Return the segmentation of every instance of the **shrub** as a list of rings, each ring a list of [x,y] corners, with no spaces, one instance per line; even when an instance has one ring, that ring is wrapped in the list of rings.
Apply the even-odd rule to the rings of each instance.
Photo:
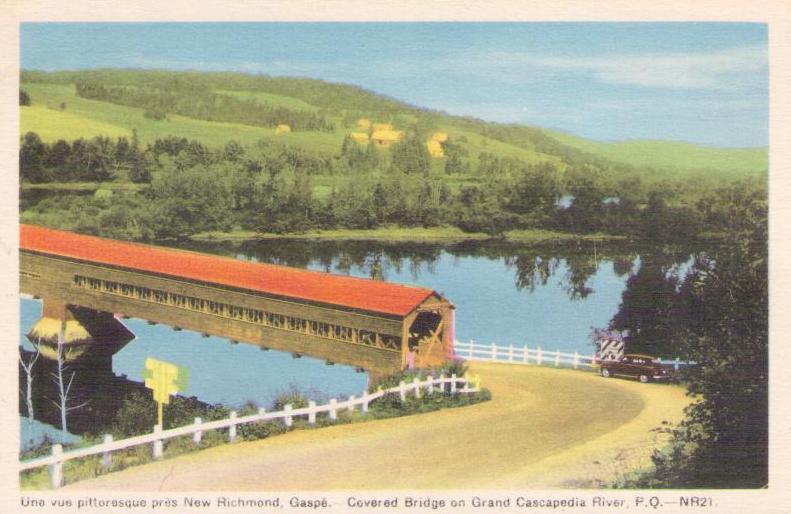
[[[160,110],[156,109],[157,110],[146,110],[144,113],[144,117],[150,119],[154,120],[159,121],[166,119],[166,113]]]
[[[240,438],[244,440],[254,440],[263,439],[272,435],[276,435],[285,432],[286,430],[282,423],[278,420],[270,420],[268,421],[264,421],[239,425],[237,429],[237,433]]]
[[[468,371],[468,367],[465,360],[456,358],[449,361],[437,370],[440,374],[449,377],[456,375],[456,377],[461,377],[465,376],[467,371]]]
[[[278,394],[274,402],[273,407],[273,411],[279,411],[284,409],[286,405],[290,405],[295,409],[303,408],[307,407],[309,402],[303,393],[293,387],[285,392]]]
[[[156,416],[157,405],[150,396],[142,392],[135,391],[124,400],[118,412],[110,430],[116,439],[150,433],[157,421]],[[174,396],[169,404],[164,408],[163,415],[164,429],[192,424],[197,416],[204,421],[208,421],[227,418],[230,410],[220,405],[209,405],[201,403],[197,399]]]

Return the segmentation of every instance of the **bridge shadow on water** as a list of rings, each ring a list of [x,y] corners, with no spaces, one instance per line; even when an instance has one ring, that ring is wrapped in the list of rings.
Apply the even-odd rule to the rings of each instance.
[[[179,394],[176,401],[165,407],[166,428],[174,415],[172,405],[177,402],[180,418],[191,412],[200,413],[221,406],[236,410],[247,404],[270,408],[278,395],[296,392],[318,401],[360,394],[367,385],[368,375],[348,366],[332,365],[324,361],[277,351],[265,351],[257,346],[215,337],[205,337],[199,333],[186,330],[176,331],[165,325],[152,325],[143,320],[133,318],[122,321],[137,337],[113,355],[89,352],[66,364],[65,382],[74,377],[68,397],[68,406],[79,406],[68,412],[67,423],[69,433],[80,436],[109,434],[118,426],[120,410],[127,419],[136,408],[145,416],[153,416],[156,410],[151,391],[145,387],[143,372],[145,359],[150,356],[190,369],[190,377],[187,389]],[[56,361],[41,354],[32,367],[32,400],[35,420],[60,429],[61,421]],[[41,314],[41,302],[23,298],[21,308],[20,359],[27,364],[36,355],[25,335]],[[19,369],[19,412],[22,417],[28,414],[26,396],[27,376],[20,362]]]

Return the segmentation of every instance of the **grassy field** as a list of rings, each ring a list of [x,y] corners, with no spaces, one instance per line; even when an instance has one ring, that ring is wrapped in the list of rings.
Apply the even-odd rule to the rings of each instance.
[[[492,400],[471,406],[400,418],[294,432],[275,438],[218,447],[129,469],[67,486],[67,490],[203,491],[216,490],[350,490],[510,489],[593,486],[610,482],[650,464],[651,449],[664,445],[664,436],[651,430],[666,422],[678,422],[688,401],[683,387],[598,377],[595,373],[517,365],[476,363],[471,368],[482,377],[482,385],[492,391]]]
[[[99,135],[113,135],[102,129],[103,126],[123,128],[126,135],[131,135],[132,129],[136,129],[141,141],[145,143],[153,143],[155,139],[175,135],[197,140],[209,146],[220,147],[232,139],[246,145],[252,145],[262,139],[276,139],[273,129],[238,124],[202,121],[175,115],[169,115],[168,120],[156,121],[145,117],[143,109],[136,108],[81,98],[76,95],[72,86],[36,83],[23,85],[24,89],[31,95],[33,106],[21,108],[21,134],[31,130],[38,132],[61,112],[56,110],[44,108],[49,105],[55,108],[62,103],[66,104],[66,113],[78,117],[82,125],[92,128],[76,136],[70,125],[61,124],[41,135],[43,140],[50,142],[60,139],[72,140],[78,137],[87,137]],[[298,140],[305,138],[298,134],[289,134],[276,137]],[[324,146],[335,148],[334,140]],[[40,116],[31,116],[36,112]]]
[[[319,108],[304,101],[297,98],[290,97],[263,92],[249,91],[216,90],[216,93],[235,97],[244,100],[254,100],[260,103],[300,111],[317,112]]]
[[[230,140],[235,140],[248,147],[262,140],[275,141],[312,151],[337,154],[348,131],[341,128],[338,119],[332,118],[340,127],[331,133],[311,131],[275,135],[274,129],[232,123],[205,121],[169,114],[167,120],[157,121],[145,117],[142,109],[86,99],[77,96],[72,85],[37,83],[26,83],[21,86],[30,94],[33,106],[21,108],[21,133],[36,131],[46,143],[62,139],[71,140],[79,137],[131,135],[132,129],[136,129],[142,142],[147,143],[171,135],[197,140],[211,147],[221,147]],[[561,163],[559,158],[504,143],[467,131],[444,125],[438,129],[450,132],[451,138],[466,139],[465,145],[475,167],[479,153],[488,152],[504,157],[519,158],[531,163],[544,162]],[[286,107],[314,111],[318,108],[298,99],[259,92],[221,92],[245,98],[254,98]],[[434,159],[433,166],[440,172],[443,168],[445,159]],[[59,111],[57,107],[66,103],[66,111]],[[75,134],[73,127],[79,128]]]
[[[103,135],[113,137],[118,137],[122,136],[131,137],[132,131],[123,126],[110,123],[73,111],[62,111],[51,108],[34,105],[20,108],[21,112],[21,130],[22,134],[32,131],[37,133],[44,142],[51,142],[60,139],[69,139],[88,138],[98,135]]]
[[[700,146],[682,142],[670,141],[633,141],[608,143],[595,141],[563,133],[546,131],[551,135],[563,143],[583,151],[599,155],[611,160],[639,166],[646,166],[679,170],[702,169],[743,172],[748,171],[756,172],[768,169],[768,150],[760,148],[737,149]]]

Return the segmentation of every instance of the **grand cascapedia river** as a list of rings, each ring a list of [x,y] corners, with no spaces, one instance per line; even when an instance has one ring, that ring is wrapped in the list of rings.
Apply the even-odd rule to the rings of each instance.
[[[694,250],[690,248],[647,248],[621,242],[584,241],[536,245],[469,243],[453,245],[391,244],[376,242],[315,242],[286,240],[234,243],[191,243],[183,248],[247,260],[271,263],[423,286],[439,291],[456,305],[456,340],[532,347],[592,354],[591,330],[605,327],[618,310],[629,279],[650,266],[665,274],[685,272]],[[110,378],[94,380],[97,397],[112,393],[109,381],[143,382],[144,359],[152,357],[184,366],[190,370],[189,388],[181,394],[196,397],[203,402],[237,408],[248,401],[269,408],[277,395],[296,390],[318,401],[361,393],[367,385],[367,375],[345,365],[328,366],[325,362],[308,357],[296,359],[289,353],[262,350],[249,344],[233,344],[227,340],[188,331],[173,331],[169,326],[149,325],[145,320],[129,319],[123,321],[137,337],[114,356]],[[32,349],[25,336],[41,314],[41,302],[22,298],[20,343],[25,349]],[[27,423],[23,418],[22,444],[29,444],[51,429],[41,423]],[[112,420],[88,420],[97,426]]]

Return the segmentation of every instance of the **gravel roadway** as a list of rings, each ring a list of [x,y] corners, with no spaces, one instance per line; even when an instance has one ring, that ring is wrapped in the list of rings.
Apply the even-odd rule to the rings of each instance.
[[[663,384],[644,384],[628,379],[602,378],[591,372],[505,364],[473,363],[470,370],[481,375],[482,385],[492,391],[492,400],[481,404],[418,415],[309,430],[300,430],[268,439],[220,446],[147,464],[68,485],[65,490],[188,491],[408,490],[516,489],[597,487],[630,471],[648,466],[652,449],[663,445],[665,436],[653,430],[665,422],[679,422],[683,409],[690,401],[683,386]]]

